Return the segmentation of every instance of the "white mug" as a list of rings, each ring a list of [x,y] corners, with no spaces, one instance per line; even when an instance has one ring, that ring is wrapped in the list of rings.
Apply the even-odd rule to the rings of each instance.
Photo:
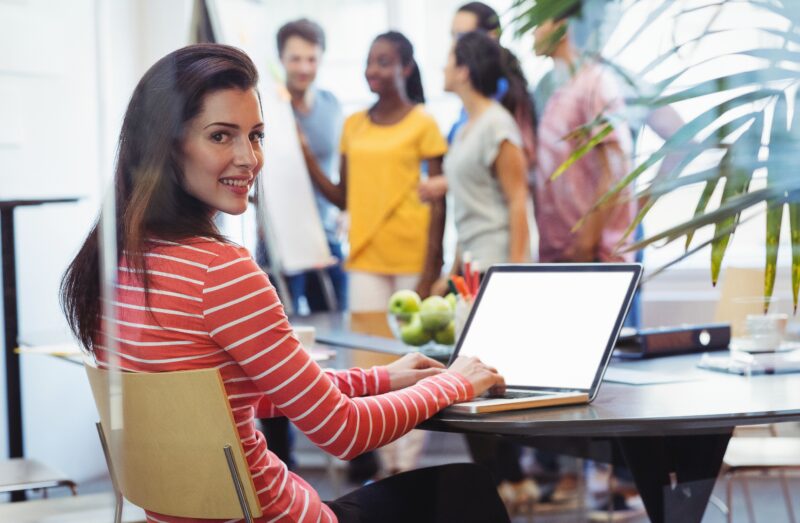
[[[303,347],[307,349],[311,349],[315,342],[315,326],[294,326],[293,328],[295,335],[298,339]]]

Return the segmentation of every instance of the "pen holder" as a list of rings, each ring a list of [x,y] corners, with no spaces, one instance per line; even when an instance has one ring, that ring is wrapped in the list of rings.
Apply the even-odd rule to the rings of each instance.
[[[472,307],[472,302],[459,297],[457,300],[454,311],[455,338],[457,344],[464,329]]]

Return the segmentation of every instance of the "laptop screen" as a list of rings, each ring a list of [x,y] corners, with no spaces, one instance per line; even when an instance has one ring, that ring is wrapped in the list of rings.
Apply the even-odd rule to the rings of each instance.
[[[507,385],[551,388],[590,389],[601,365],[622,312],[627,312],[629,290],[639,274],[637,265],[617,265],[615,270],[610,270],[613,266],[584,265],[580,266],[530,265],[489,271],[459,346],[459,355],[477,356],[486,364],[496,367],[505,378]]]

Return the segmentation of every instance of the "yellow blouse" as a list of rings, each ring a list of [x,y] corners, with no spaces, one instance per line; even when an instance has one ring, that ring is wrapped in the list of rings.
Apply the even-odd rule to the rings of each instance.
[[[366,111],[353,114],[344,123],[340,149],[347,162],[347,209],[350,215],[350,252],[346,265],[347,269],[386,274],[414,274],[422,272],[427,248],[430,215],[428,206],[420,201],[417,191],[421,160],[442,156],[448,148],[434,119],[418,104],[397,124],[384,126],[372,123]]]

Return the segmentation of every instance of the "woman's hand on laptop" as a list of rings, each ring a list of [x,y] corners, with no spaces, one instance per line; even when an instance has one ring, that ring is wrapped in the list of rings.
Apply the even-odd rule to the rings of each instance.
[[[459,356],[449,367],[449,371],[458,373],[471,383],[475,397],[479,396],[488,391],[493,395],[502,395],[505,391],[505,380],[496,369],[481,362],[480,359],[474,356]]]
[[[394,362],[385,366],[389,373],[390,383],[390,391],[398,390],[415,384],[420,380],[446,371],[445,365],[437,361],[416,352],[406,354],[402,357]]]

